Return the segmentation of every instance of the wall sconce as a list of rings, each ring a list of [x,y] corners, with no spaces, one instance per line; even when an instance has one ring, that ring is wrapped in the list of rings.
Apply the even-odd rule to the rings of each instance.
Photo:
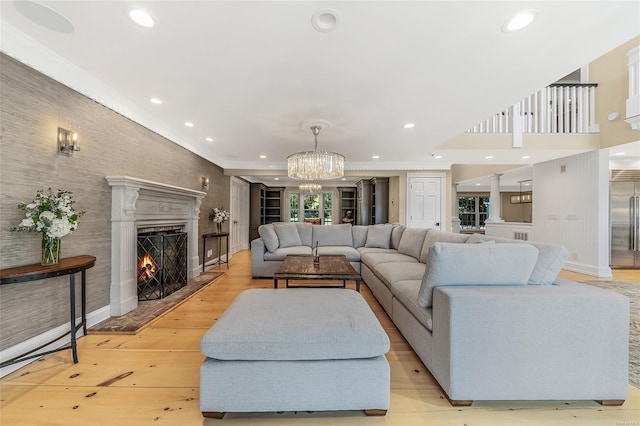
[[[70,155],[75,151],[79,151],[80,149],[78,146],[78,137],[77,133],[67,130],[63,128],[59,127],[58,130],[58,152],[66,155]]]
[[[202,189],[207,190],[209,189],[209,178],[207,177],[202,177],[201,180],[202,185]]]

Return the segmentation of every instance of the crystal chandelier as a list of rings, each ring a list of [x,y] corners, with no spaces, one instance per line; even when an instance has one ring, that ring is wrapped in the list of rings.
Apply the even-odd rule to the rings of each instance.
[[[317,137],[321,129],[320,125],[312,125],[310,128],[314,135],[315,139],[315,150],[295,153],[288,156],[288,177],[295,179],[309,181],[318,181],[336,179],[344,176],[344,165],[345,157],[337,153],[317,150]]]
[[[305,192],[313,193],[318,192],[322,190],[322,185],[318,183],[304,183],[299,185],[299,190]]]

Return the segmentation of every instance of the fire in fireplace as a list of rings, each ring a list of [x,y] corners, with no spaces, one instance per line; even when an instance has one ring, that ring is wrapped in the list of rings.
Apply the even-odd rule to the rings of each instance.
[[[180,229],[163,228],[159,230],[144,230],[138,233],[137,244],[137,284],[138,300],[143,301],[161,299],[173,293],[187,284],[187,233]]]

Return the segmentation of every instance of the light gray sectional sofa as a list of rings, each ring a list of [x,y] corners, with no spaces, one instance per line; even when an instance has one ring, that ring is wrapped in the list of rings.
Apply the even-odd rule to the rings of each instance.
[[[628,375],[629,300],[624,296],[595,287],[556,278],[567,256],[567,250],[561,246],[488,237],[478,234],[467,235],[393,225],[354,226],[348,225],[319,226],[283,223],[263,226],[259,229],[261,237],[251,242],[253,277],[271,277],[287,254],[311,254],[317,240],[319,254],[345,254],[362,276],[363,280],[454,405],[469,405],[475,400],[597,400],[610,405],[621,405],[628,395]]]

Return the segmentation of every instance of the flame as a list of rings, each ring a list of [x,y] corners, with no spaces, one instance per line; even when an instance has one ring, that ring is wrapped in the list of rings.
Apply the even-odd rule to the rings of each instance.
[[[147,281],[152,278],[156,274],[157,267],[155,263],[151,257],[146,253],[142,258],[139,263],[139,268],[138,281],[140,282]]]

